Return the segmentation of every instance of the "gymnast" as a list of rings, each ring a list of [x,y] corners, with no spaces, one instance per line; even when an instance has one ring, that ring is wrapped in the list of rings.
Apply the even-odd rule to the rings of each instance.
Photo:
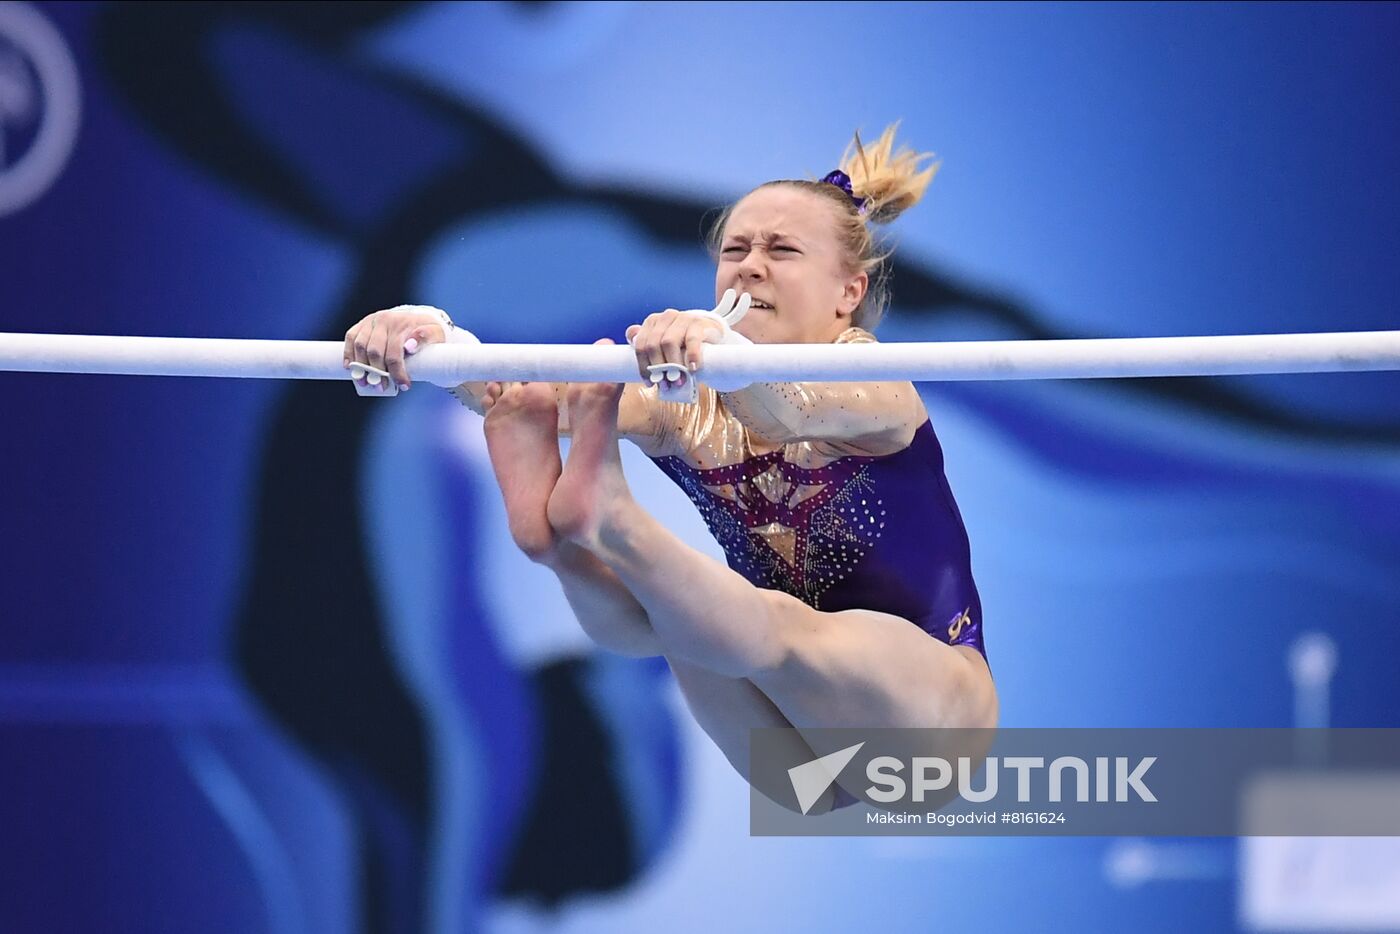
[[[911,383],[760,383],[723,392],[704,384],[703,347],[706,343],[867,343],[888,302],[888,257],[872,227],[887,224],[921,198],[938,166],[920,167],[930,156],[895,146],[895,126],[868,147],[856,136],[837,169],[821,180],[778,180],[757,187],[721,214],[709,235],[719,306],[712,311],[663,310],[628,328],[643,384],[464,383],[452,393],[485,417],[486,440],[516,546],[555,573],[583,629],[602,647],[633,657],[664,655],[696,720],[740,774],[749,780],[749,730],[764,727],[807,729],[829,727],[995,727],[998,697],[984,654],[981,607],[971,572],[968,537],[944,473],[942,452],[919,394]],[[428,342],[476,340],[437,308],[402,305],[364,317],[345,336],[345,365],[367,364],[406,389],[411,383],[404,359]],[[620,465],[619,436],[639,446],[693,501],[726,554],[727,567],[682,542],[633,500]],[[814,810],[829,810],[855,800],[834,786]],[[558,435],[572,437],[567,463],[561,462]],[[689,388],[696,402],[665,401]]]

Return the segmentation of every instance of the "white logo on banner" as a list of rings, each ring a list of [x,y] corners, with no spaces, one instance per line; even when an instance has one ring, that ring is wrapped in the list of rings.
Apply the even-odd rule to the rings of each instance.
[[[80,85],[76,65],[62,36],[49,20],[27,4],[0,2],[0,216],[12,213],[37,200],[59,176],[73,149],[80,118]]]
[[[803,814],[807,814],[831,785],[835,782],[838,775],[866,743],[862,742],[838,751],[831,753],[788,770],[789,776]]]

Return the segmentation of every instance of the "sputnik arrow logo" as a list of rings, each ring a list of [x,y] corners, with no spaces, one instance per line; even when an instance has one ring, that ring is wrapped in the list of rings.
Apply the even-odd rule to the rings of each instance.
[[[789,769],[788,773],[802,813],[806,815],[812,807],[835,781],[837,777],[865,743],[862,742]]]

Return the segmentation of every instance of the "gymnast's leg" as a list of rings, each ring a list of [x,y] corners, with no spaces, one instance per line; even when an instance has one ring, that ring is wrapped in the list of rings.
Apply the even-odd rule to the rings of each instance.
[[[501,491],[513,540],[528,557],[554,571],[570,604],[587,634],[602,647],[629,657],[650,657],[663,654],[643,611],[617,579],[594,555],[555,534],[549,525],[546,512],[548,501],[561,470],[554,391],[548,383],[512,383],[490,387],[483,403],[486,413],[484,429],[493,468]]]
[[[621,387],[612,383],[570,386],[573,441],[569,458],[547,507],[553,529],[600,557],[641,604],[666,654],[723,676],[753,682],[796,727],[991,727],[996,723],[997,699],[988,668],[974,649],[939,642],[905,620],[874,611],[820,612],[783,593],[756,588],[735,572],[682,542],[633,501],[622,473],[616,433],[616,409]]]
[[[485,429],[488,447],[506,507],[512,538],[527,555],[552,569],[585,631],[602,647],[633,658],[662,655],[662,648],[643,608],[615,573],[591,552],[554,534],[546,518],[547,503],[561,471],[554,392],[547,383],[513,384],[487,396]],[[745,779],[752,781],[749,766],[749,729],[765,727],[791,729],[792,725],[769,699],[748,680],[716,674],[673,656],[666,657],[695,720]],[[792,733],[793,757],[803,759],[815,757],[798,734]],[[819,812],[830,808],[835,793],[831,789],[812,809]],[[790,795],[790,789],[778,788],[774,792],[780,802]]]

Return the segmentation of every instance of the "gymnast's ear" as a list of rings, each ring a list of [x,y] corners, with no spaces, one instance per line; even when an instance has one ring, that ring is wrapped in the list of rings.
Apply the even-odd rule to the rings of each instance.
[[[863,270],[845,280],[837,311],[838,317],[850,318],[866,296],[869,284],[869,274]]]

